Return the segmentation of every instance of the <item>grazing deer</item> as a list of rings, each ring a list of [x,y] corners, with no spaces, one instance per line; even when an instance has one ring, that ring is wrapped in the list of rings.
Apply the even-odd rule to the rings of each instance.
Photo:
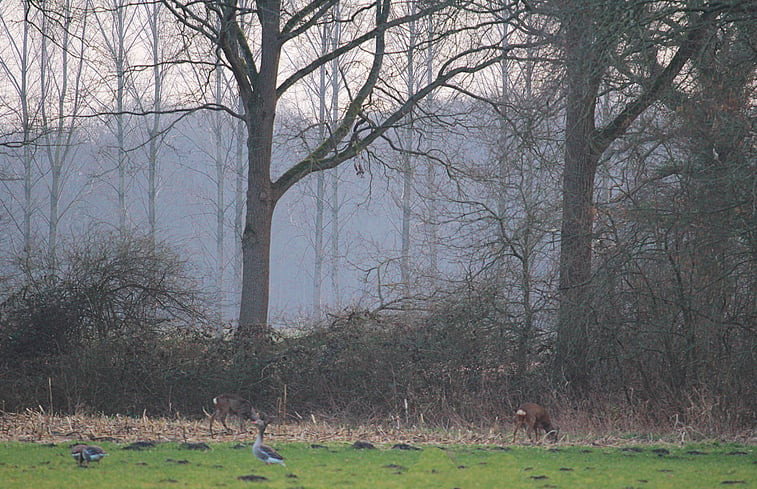
[[[538,442],[539,436],[539,428],[543,429],[545,433],[552,441],[557,442],[558,429],[552,425],[549,415],[544,407],[533,403],[524,403],[518,409],[516,413],[515,428],[513,435],[513,441],[514,443],[518,429],[523,427],[528,435],[529,439],[533,441],[533,435],[535,434]]]
[[[213,434],[212,429],[213,423],[217,416],[220,420],[227,431],[231,431],[225,423],[226,417],[230,414],[236,416],[239,420],[239,431],[243,432],[243,424],[244,418],[249,418],[254,421],[258,421],[259,417],[252,405],[251,402],[235,394],[220,394],[212,400],[215,408],[214,412],[210,417],[210,433]]]

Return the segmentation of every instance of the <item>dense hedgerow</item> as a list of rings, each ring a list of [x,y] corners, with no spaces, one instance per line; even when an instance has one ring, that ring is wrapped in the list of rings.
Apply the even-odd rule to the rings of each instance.
[[[666,367],[645,336],[617,326],[595,342],[598,370],[592,373],[593,390],[579,393],[560,383],[550,366],[553,336],[547,327],[525,328],[501,303],[497,293],[485,286],[469,288],[427,305],[422,312],[401,311],[378,313],[352,311],[323,322],[280,331],[266,331],[245,343],[219,334],[204,312],[202,295],[185,264],[167,248],[148,240],[101,238],[81,244],[48,274],[28,260],[19,281],[7,282],[0,313],[0,410],[13,411],[40,407],[60,413],[90,412],[201,417],[211,408],[211,399],[220,392],[234,392],[251,399],[259,410],[279,416],[306,417],[313,413],[342,422],[387,420],[408,425],[486,424],[510,416],[520,402],[535,401],[547,405],[563,420],[584,419],[593,425],[620,426],[627,420],[658,427],[695,426],[699,429],[723,432],[754,428],[755,413],[753,376],[744,368],[755,368],[748,355],[749,334],[730,346],[748,353],[712,367],[711,378],[675,391],[665,380]]]

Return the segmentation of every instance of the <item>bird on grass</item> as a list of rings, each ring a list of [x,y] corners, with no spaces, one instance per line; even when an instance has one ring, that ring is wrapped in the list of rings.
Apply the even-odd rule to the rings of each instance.
[[[285,466],[282,456],[269,446],[263,444],[263,435],[266,428],[269,423],[269,421],[265,419],[259,419],[255,422],[258,426],[259,432],[252,449],[254,455],[260,460],[266,463],[266,464],[277,463]]]
[[[76,459],[80,466],[85,463],[88,465],[90,461],[94,461],[99,462],[104,457],[108,455],[103,448],[96,445],[91,445],[77,444],[72,449],[71,454]]]

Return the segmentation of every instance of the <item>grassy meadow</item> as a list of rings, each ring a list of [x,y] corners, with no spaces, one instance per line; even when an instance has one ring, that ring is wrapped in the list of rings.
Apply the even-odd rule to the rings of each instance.
[[[676,445],[635,445],[603,447],[567,445],[513,446],[416,444],[394,449],[392,444],[377,444],[375,449],[359,449],[348,443],[270,442],[285,458],[287,466],[266,465],[255,459],[251,452],[251,442],[210,442],[206,450],[191,449],[183,443],[165,442],[141,449],[127,449],[128,443],[98,442],[110,454],[99,463],[91,463],[89,468],[78,467],[69,451],[73,442],[49,443],[7,441],[0,443],[0,485],[3,489],[92,488],[247,488],[251,487],[292,489],[383,488],[513,488],[656,488],[757,488],[757,457],[752,446],[727,443]]]

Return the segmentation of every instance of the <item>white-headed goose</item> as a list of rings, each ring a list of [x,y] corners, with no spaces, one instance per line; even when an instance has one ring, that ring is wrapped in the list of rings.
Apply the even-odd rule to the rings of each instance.
[[[277,463],[285,466],[282,456],[270,447],[263,444],[263,435],[266,428],[269,423],[269,421],[265,419],[259,419],[255,422],[258,425],[259,431],[257,438],[253,446],[253,454],[260,460],[266,463],[266,464]]]

